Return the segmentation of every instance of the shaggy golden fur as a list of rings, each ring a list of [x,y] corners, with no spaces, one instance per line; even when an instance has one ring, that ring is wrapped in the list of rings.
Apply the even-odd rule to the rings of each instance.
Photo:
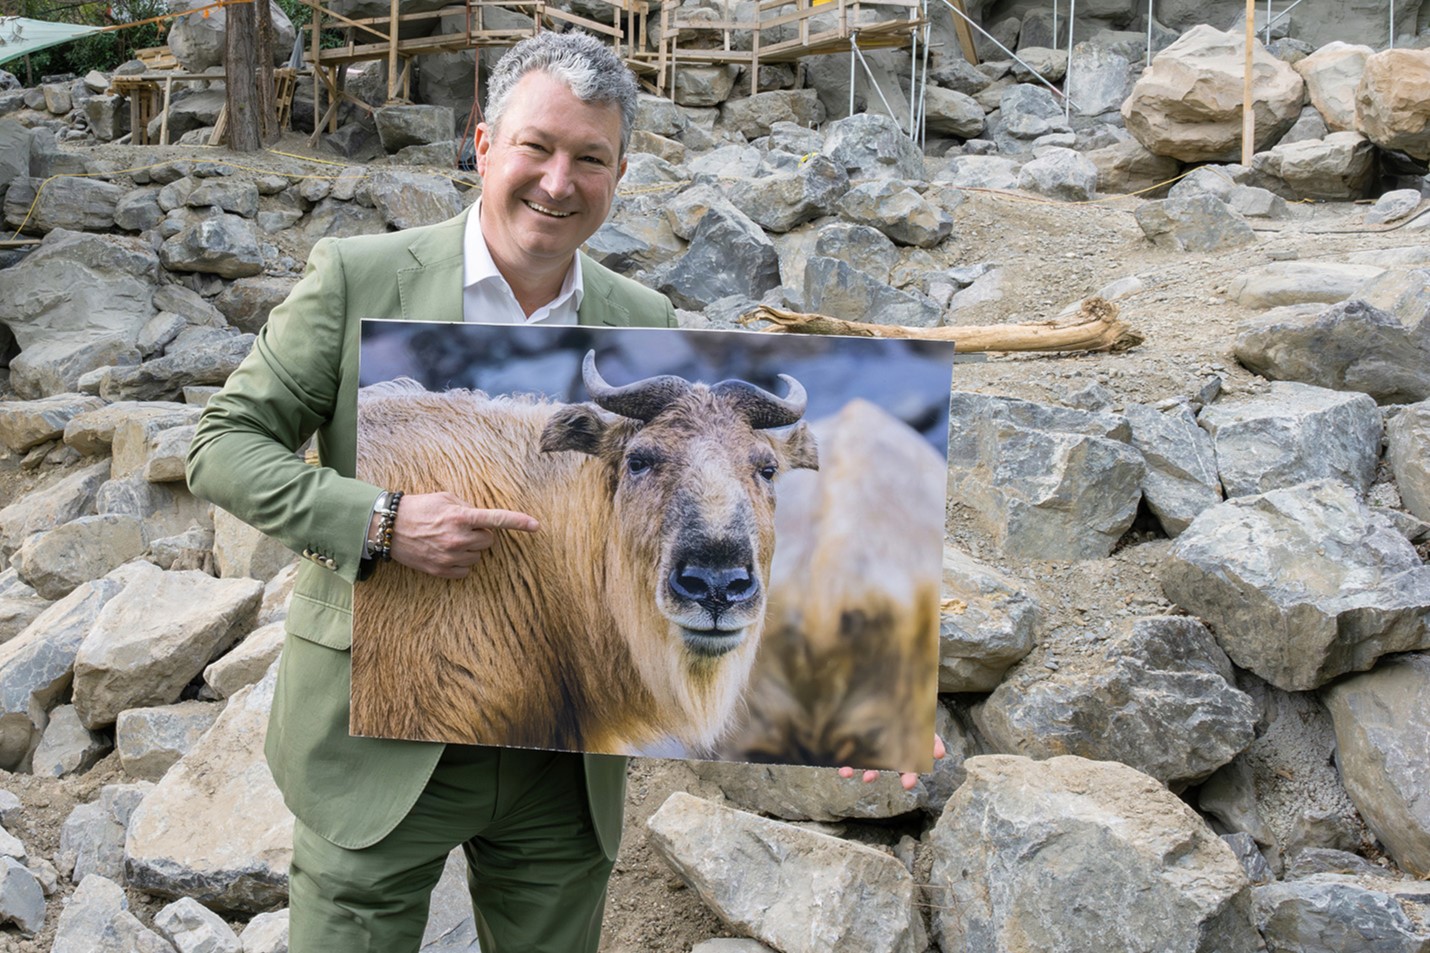
[[[407,392],[388,386],[360,398],[358,477],[413,494],[446,490],[477,506],[522,511],[539,520],[539,532],[502,534],[465,580],[445,580],[388,562],[354,590],[352,729],[356,734],[629,754],[671,739],[691,750],[706,751],[722,736],[746,684],[763,625],[764,592],[774,545],[774,495],[769,471],[816,465],[814,442],[802,423],[784,434],[753,429],[702,384],[646,425],[592,407],[518,398],[489,398],[477,391]],[[726,614],[735,647],[720,654],[692,652],[683,637],[700,609],[678,603],[666,583],[676,554],[692,535],[728,547],[745,540],[761,587],[758,603]]]

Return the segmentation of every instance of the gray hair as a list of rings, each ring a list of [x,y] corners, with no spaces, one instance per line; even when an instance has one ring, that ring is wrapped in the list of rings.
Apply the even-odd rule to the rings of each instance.
[[[582,103],[612,104],[619,106],[621,117],[620,155],[625,156],[636,116],[638,88],[633,74],[613,51],[595,38],[585,33],[544,31],[518,43],[501,58],[490,76],[484,118],[490,128],[496,128],[512,91],[523,76],[535,71],[544,71],[566,84]]]

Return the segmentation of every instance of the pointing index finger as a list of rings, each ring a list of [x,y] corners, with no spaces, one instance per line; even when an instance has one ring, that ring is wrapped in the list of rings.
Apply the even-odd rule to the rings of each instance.
[[[470,511],[470,523],[474,528],[498,530],[516,530],[533,533],[539,529],[539,523],[534,517],[520,512],[497,509],[474,509]]]

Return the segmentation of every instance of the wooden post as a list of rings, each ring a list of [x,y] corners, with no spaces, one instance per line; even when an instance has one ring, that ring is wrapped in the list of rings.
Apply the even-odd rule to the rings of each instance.
[[[1246,0],[1245,48],[1244,69],[1242,142],[1241,164],[1250,168],[1254,150],[1255,128],[1252,84],[1255,0]]]
[[[321,73],[322,68],[320,58],[320,30],[321,8],[316,0],[308,0],[312,13],[310,22],[312,30],[311,43],[312,78],[314,107],[313,111],[314,127],[310,144],[316,145],[320,136],[321,130],[320,120],[323,112],[323,85]]]
[[[226,41],[225,64],[226,78],[225,85],[229,148],[239,152],[253,152],[261,148],[259,115],[254,96],[257,54],[256,45],[256,22],[254,3],[235,3],[226,8],[225,37]]]
[[[398,22],[400,7],[399,0],[390,0],[389,41],[388,74],[388,91],[387,102],[392,103],[396,101],[399,81],[398,74]]]
[[[260,143],[264,145],[272,144],[279,138],[280,132],[277,112],[273,44],[275,33],[272,20],[270,0],[255,0],[256,12],[257,56],[257,98]]]
[[[172,77],[167,77],[165,82],[161,118],[161,124],[159,138],[159,145],[169,145],[168,132],[168,118],[172,87]]]

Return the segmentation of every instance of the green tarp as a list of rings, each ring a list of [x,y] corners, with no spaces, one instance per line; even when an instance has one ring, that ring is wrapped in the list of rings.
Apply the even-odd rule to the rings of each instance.
[[[46,48],[64,43],[79,37],[100,31],[100,27],[48,22],[20,17],[0,16],[0,64]]]

